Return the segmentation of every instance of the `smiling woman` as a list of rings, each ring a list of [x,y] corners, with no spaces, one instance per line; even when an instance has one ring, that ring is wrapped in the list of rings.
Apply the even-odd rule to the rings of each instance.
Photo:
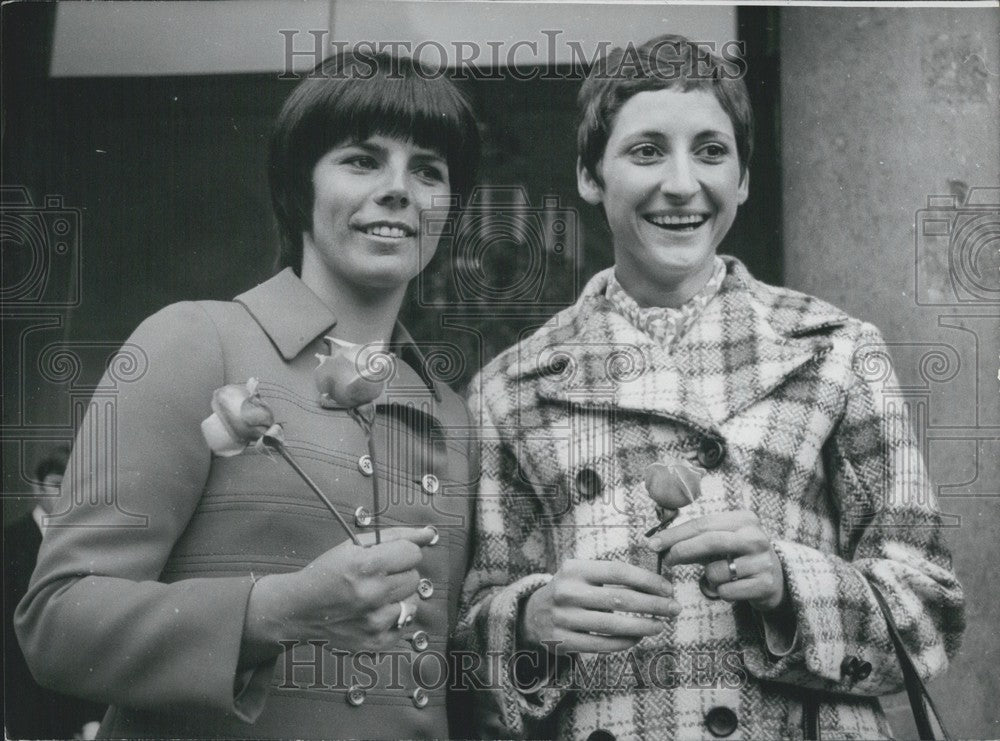
[[[591,169],[579,164],[578,179],[581,196],[592,205],[602,204],[612,233],[617,280],[641,306],[680,306],[692,298],[713,274],[716,249],[734,222],[737,209],[748,197],[749,172],[739,158],[735,127],[715,96],[710,91],[664,89],[641,92],[628,99],[618,112],[603,155]]]
[[[407,285],[435,252],[437,237],[420,231],[421,212],[470,189],[479,149],[478,126],[469,106],[448,79],[429,79],[415,63],[383,55],[359,60],[348,54],[328,59],[295,90],[275,123],[270,162],[272,197],[282,234],[284,270],[229,302],[201,301],[170,305],[145,321],[127,341],[147,358],[148,370],[117,398],[114,436],[95,412],[82,425],[56,510],[60,525],[45,539],[29,591],[17,610],[17,630],[30,666],[40,682],[111,705],[101,732],[110,737],[412,738],[450,736],[446,689],[423,686],[413,669],[422,650],[444,651],[454,622],[467,548],[468,484],[474,478],[468,441],[469,420],[461,400],[439,380],[396,317]],[[301,479],[241,439],[233,457],[213,456],[200,431],[220,388],[239,388],[271,413],[285,452],[296,452]],[[383,348],[377,405],[367,428],[313,376],[317,357],[336,347],[351,348],[350,373],[369,354],[354,345]],[[346,654],[379,650],[390,662],[345,674]],[[362,546],[347,539],[326,504],[345,522],[353,519]],[[143,518],[149,527],[114,528],[120,511]],[[397,497],[380,509],[377,491],[391,482]],[[380,519],[391,528],[368,532]]]
[[[940,673],[957,650],[964,624],[963,595],[941,537],[941,521],[904,405],[886,402],[869,369],[888,355],[878,330],[813,297],[756,281],[739,261],[715,254],[748,192],[752,123],[744,81],[724,74],[724,59],[702,57],[696,43],[677,35],[649,39],[630,55],[618,48],[592,70],[580,93],[578,184],[581,197],[602,208],[610,229],[616,266],[593,275],[576,303],[486,366],[472,383],[470,405],[480,416],[483,461],[472,566],[467,576],[457,640],[489,657],[527,655],[526,672],[495,672],[487,719],[500,737],[552,734],[561,739],[738,738],[891,738],[878,696],[899,690],[902,678],[877,595],[885,594],[923,676]],[[580,686],[565,655],[616,654],[632,670],[595,686]],[[701,667],[683,666],[692,655],[706,660]]]
[[[409,141],[377,135],[360,142],[346,142],[333,148],[317,162],[313,172],[314,195],[312,228],[303,235],[303,279],[317,294],[331,299],[348,291],[365,292],[376,289],[400,301],[410,280],[417,275],[434,255],[437,239],[420,234],[421,213],[446,202],[450,193],[447,160],[433,150],[422,148]]]

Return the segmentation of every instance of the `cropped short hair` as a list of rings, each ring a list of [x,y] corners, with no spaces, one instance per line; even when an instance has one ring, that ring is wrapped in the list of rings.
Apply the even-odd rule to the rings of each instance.
[[[303,233],[312,229],[313,188],[312,173],[317,162],[331,149],[345,142],[361,142],[376,134],[403,139],[440,153],[447,161],[451,190],[464,203],[474,186],[481,145],[477,119],[463,93],[440,71],[429,71],[413,59],[388,55],[346,51],[325,59],[292,91],[272,127],[268,168],[269,187],[281,241],[280,267],[292,267],[298,275],[302,269]]]
[[[680,35],[667,34],[650,39],[638,47],[630,45],[610,51],[608,55],[594,64],[578,95],[579,121],[577,131],[578,155],[583,166],[598,185],[603,183],[597,166],[604,153],[616,116],[627,100],[641,92],[667,89],[711,91],[732,122],[736,140],[741,172],[745,174],[751,158],[754,123],[749,95],[741,73],[746,66],[723,58],[703,44],[697,44]]]

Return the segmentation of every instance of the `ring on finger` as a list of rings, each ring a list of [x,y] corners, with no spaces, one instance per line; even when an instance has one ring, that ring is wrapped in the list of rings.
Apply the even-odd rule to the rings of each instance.
[[[732,557],[727,558],[727,562],[729,573],[729,581],[735,581],[740,578],[738,574],[734,558]]]
[[[396,627],[400,629],[409,625],[413,621],[416,608],[406,601],[401,601],[398,603],[400,610],[396,623]]]

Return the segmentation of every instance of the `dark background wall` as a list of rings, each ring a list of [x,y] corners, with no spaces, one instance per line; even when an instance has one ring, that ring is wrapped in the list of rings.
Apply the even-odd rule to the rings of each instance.
[[[1000,196],[1000,66],[1000,17],[995,8],[939,8],[907,10],[871,8],[791,8],[781,10],[781,91],[785,278],[789,286],[820,296],[879,326],[888,342],[902,389],[889,390],[889,403],[908,403],[946,522],[956,568],[966,590],[969,623],[961,654],[947,675],[931,686],[958,737],[1000,737],[1000,635],[1000,578],[995,568],[1000,528]],[[894,729],[915,738],[904,696],[888,702]]]

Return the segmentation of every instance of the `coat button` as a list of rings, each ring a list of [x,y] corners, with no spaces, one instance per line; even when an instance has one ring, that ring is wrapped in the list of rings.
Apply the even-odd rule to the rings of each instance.
[[[355,525],[360,528],[365,528],[370,526],[373,520],[372,513],[366,508],[360,505],[354,512]]]
[[[418,708],[423,708],[429,703],[429,698],[426,691],[422,687],[418,687],[412,691],[411,698],[414,706]]]
[[[432,581],[427,578],[421,578],[418,583],[417,592],[420,598],[424,600],[428,599],[433,595],[434,589]]]
[[[357,466],[360,472],[367,477],[372,475],[374,471],[374,468],[371,456],[369,454],[365,454],[358,458]]]
[[[840,667],[842,676],[847,678],[854,679],[858,671],[862,661],[856,656],[850,655],[843,659]]]
[[[420,652],[426,650],[429,646],[429,639],[428,634],[424,631],[418,629],[409,639],[409,640],[415,651]]]
[[[430,495],[434,495],[438,492],[440,487],[439,480],[434,474],[425,474],[421,480],[421,486],[424,492]]]
[[[598,729],[589,734],[586,741],[616,741],[616,738],[614,734],[604,729]]]
[[[711,470],[717,468],[722,462],[726,455],[726,450],[724,442],[718,438],[713,436],[706,436],[701,439],[697,453],[697,459],[700,465],[706,469]]]
[[[359,706],[364,703],[366,696],[365,690],[353,684],[349,689],[347,695],[347,703],[353,706]]]
[[[717,706],[709,710],[706,714],[704,720],[706,726],[710,733],[717,737],[725,737],[730,735],[736,730],[738,723],[737,714],[730,708],[722,706]]]
[[[841,672],[844,677],[854,681],[862,681],[870,675],[873,669],[872,664],[857,657],[852,655],[844,658],[841,664]]]
[[[578,472],[575,478],[575,486],[576,490],[581,497],[587,500],[592,500],[599,495],[603,487],[603,483],[598,473],[590,468],[584,468]]]
[[[720,597],[717,591],[714,590],[709,584],[706,575],[702,575],[699,581],[699,587],[703,595],[710,600],[718,600]]]

